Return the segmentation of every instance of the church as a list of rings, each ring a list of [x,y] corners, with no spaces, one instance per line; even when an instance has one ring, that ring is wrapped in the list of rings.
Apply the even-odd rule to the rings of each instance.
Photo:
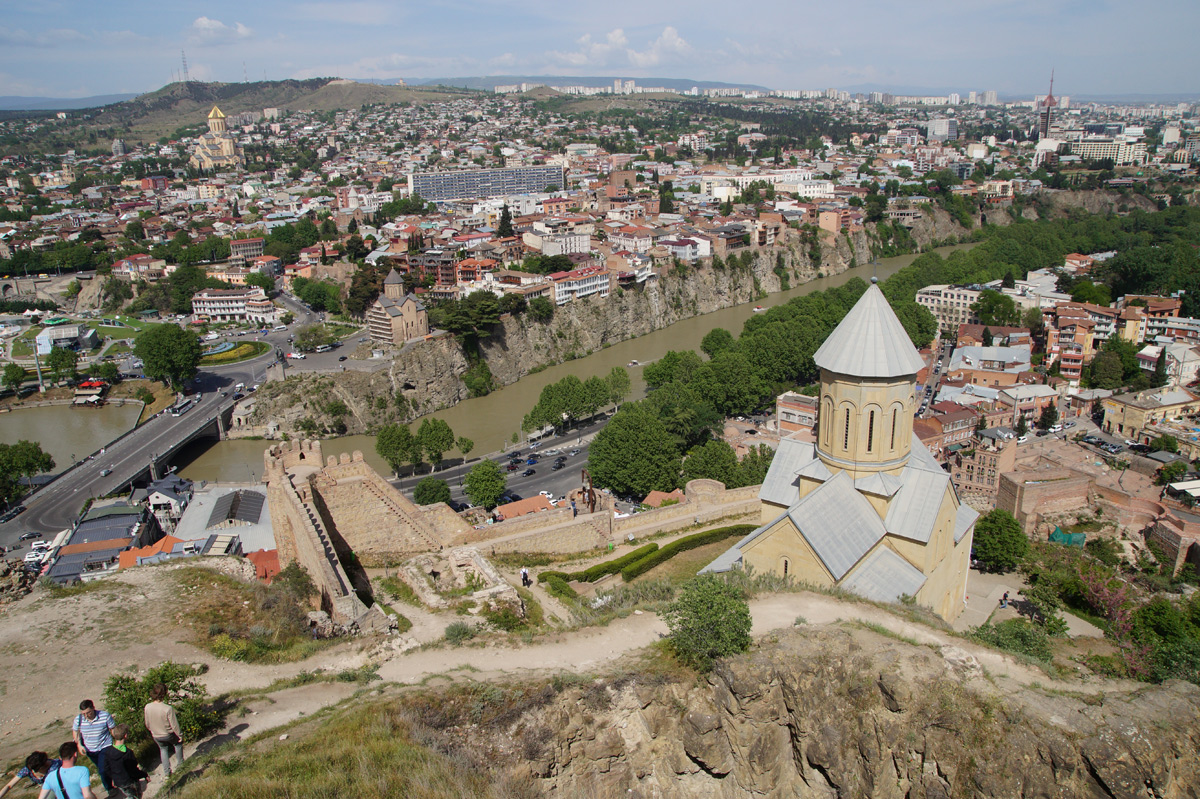
[[[207,117],[209,131],[198,138],[198,142],[189,161],[190,165],[201,170],[210,171],[240,167],[244,160],[242,149],[234,136],[227,129],[226,116],[215,104]]]
[[[702,570],[720,573],[741,567],[788,576],[801,583],[847,590],[872,600],[893,603],[907,596],[951,622],[964,606],[976,511],[961,503],[949,476],[912,432],[916,405],[916,373],[925,365],[879,287],[873,283],[813,356],[820,371],[819,413],[815,444],[788,437],[782,440],[760,491],[761,525]]]
[[[404,293],[403,277],[392,268],[383,283],[383,291],[373,304],[367,309],[365,314],[371,341],[375,344],[400,347],[407,341],[425,336],[430,332],[425,306],[415,295]]]

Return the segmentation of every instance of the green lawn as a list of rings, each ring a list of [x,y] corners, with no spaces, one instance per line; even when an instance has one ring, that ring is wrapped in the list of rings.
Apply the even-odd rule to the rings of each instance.
[[[12,345],[11,350],[12,357],[16,358],[31,357],[33,354],[33,345],[31,340],[22,337],[15,340]]]
[[[673,585],[679,585],[695,577],[701,568],[707,565],[732,546],[733,540],[726,540],[716,542],[680,553],[638,577],[634,578],[633,583],[665,579]]]
[[[123,341],[110,344],[104,351],[104,355],[114,355],[131,352],[132,348]]]

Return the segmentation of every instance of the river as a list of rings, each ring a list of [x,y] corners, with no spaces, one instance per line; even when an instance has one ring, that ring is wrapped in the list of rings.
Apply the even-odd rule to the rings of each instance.
[[[791,298],[843,284],[856,276],[867,280],[874,274],[883,280],[910,263],[918,256],[905,255],[858,267],[835,276],[817,279],[757,301],[690,318],[638,338],[628,340],[575,360],[546,369],[483,397],[470,399],[434,414],[448,423],[457,435],[474,440],[473,456],[498,450],[518,432],[524,415],[536,404],[543,388],[571,373],[584,380],[594,375],[606,376],[614,366],[626,367],[634,359],[642,365],[662,357],[669,350],[698,349],[703,338],[712,328],[723,327],[738,336],[757,304],[767,308],[788,302]],[[181,475],[194,480],[255,481],[261,478],[263,450],[268,442],[244,440],[214,442],[199,441],[182,452],[178,460]],[[325,456],[360,450],[377,470],[387,474],[388,466],[374,454],[374,437],[361,435],[323,441]],[[640,398],[645,389],[641,366],[628,368],[632,385],[630,398]],[[969,244],[938,248],[940,254],[974,246]],[[409,425],[415,432],[420,420]]]
[[[75,459],[81,459],[105,446],[134,427],[142,410],[140,402],[121,405],[108,405],[98,408],[85,408],[62,405],[23,408],[0,414],[0,442],[11,444],[23,439],[38,442],[54,459],[56,472],[70,467]]]
[[[832,277],[820,278],[760,300],[687,319],[641,337],[625,341],[576,360],[545,369],[483,397],[467,400],[435,414],[450,425],[455,433],[475,441],[474,455],[499,450],[519,428],[524,414],[535,405],[544,387],[571,373],[584,380],[594,375],[605,376],[616,366],[626,367],[634,359],[641,365],[628,368],[632,384],[631,398],[641,397],[644,391],[641,366],[663,356],[669,350],[698,349],[703,337],[715,327],[723,327],[737,336],[757,305],[770,308],[798,296],[844,284],[853,277],[869,278],[873,273],[884,279],[913,261],[915,254],[881,260],[877,265],[865,265]],[[87,409],[59,406],[22,409],[0,414],[0,442],[13,443],[22,438],[39,442],[54,458],[60,470],[133,428],[141,406],[129,405]],[[262,453],[268,441],[237,439],[218,442],[199,440],[182,451],[177,459],[182,476],[195,480],[240,482],[260,480],[262,471]],[[323,441],[326,456],[361,450],[374,467],[385,474],[389,469],[374,453],[374,436],[357,435]],[[971,245],[940,248],[942,254]],[[420,420],[410,425],[415,432]]]

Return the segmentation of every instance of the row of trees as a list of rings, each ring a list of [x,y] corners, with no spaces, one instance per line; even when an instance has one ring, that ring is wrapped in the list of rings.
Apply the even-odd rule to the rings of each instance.
[[[556,430],[573,427],[581,419],[594,417],[600,408],[610,404],[616,405],[628,395],[631,383],[628,373],[623,367],[614,367],[606,377],[593,376],[584,381],[573,375],[569,375],[558,381],[544,387],[536,405],[524,418],[522,425],[523,431],[530,432],[550,427]]]
[[[456,438],[450,426],[443,420],[435,418],[423,419],[415,435],[406,424],[387,424],[378,431],[376,439],[376,452],[397,473],[403,465],[411,465],[414,469],[428,458],[432,471],[440,466],[446,452],[456,448],[465,458],[475,446],[472,440],[461,436]]]

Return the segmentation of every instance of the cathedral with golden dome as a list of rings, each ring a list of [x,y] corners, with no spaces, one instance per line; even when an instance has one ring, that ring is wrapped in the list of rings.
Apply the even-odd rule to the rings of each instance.
[[[207,117],[209,131],[199,137],[197,145],[193,151],[189,162],[192,167],[207,171],[211,171],[241,167],[244,162],[243,152],[235,137],[227,129],[226,116],[215,104]]]
[[[951,622],[964,607],[973,530],[978,513],[961,502],[950,479],[913,432],[916,374],[925,365],[877,284],[870,287],[813,356],[820,371],[820,399],[815,443],[783,438],[759,493],[762,524],[703,570],[717,573],[747,566],[818,586],[844,589],[876,601],[895,602],[908,597]]]

